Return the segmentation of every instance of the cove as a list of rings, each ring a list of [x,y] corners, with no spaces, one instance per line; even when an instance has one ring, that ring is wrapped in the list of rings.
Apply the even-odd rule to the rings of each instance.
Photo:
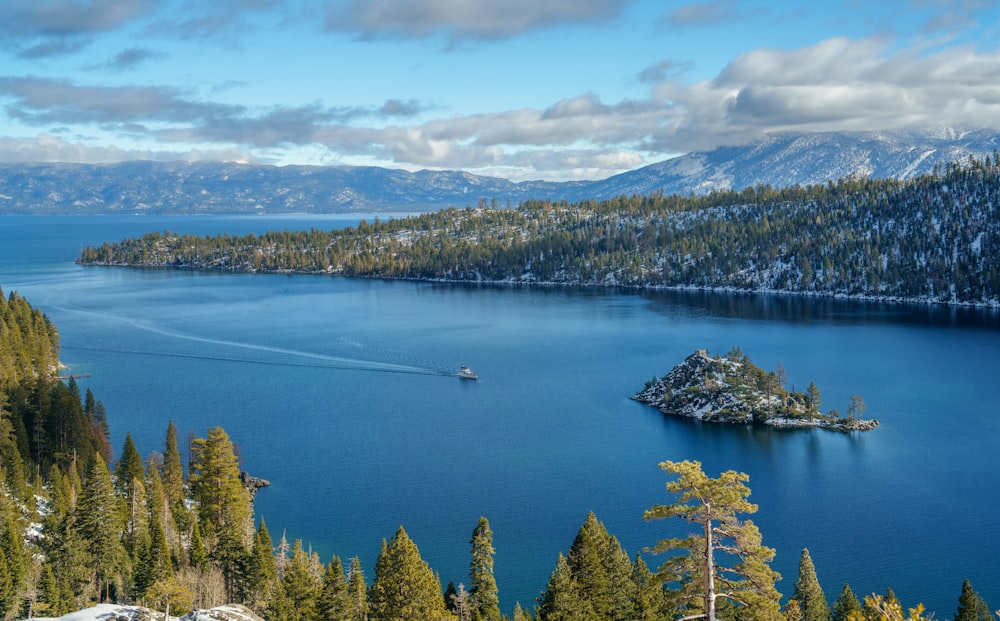
[[[518,601],[530,608],[590,509],[633,555],[662,538],[687,533],[683,525],[641,521],[645,508],[666,500],[660,460],[698,459],[711,476],[729,468],[747,472],[764,544],[777,548],[778,590],[791,594],[801,547],[809,548],[821,583],[831,599],[847,581],[858,595],[892,589],[908,607],[922,601],[940,618],[953,614],[964,577],[995,607],[1000,600],[1000,562],[995,543],[1000,535],[1000,422],[997,417],[1000,326],[996,311],[758,295],[457,286],[308,276],[246,275],[79,267],[72,262],[82,246],[158,230],[210,234],[346,226],[361,217],[131,217],[0,217],[0,288],[19,291],[60,327],[64,361],[107,407],[116,450],[130,431],[143,455],[161,449],[168,419],[184,437],[221,424],[240,447],[245,469],[272,482],[257,498],[257,510],[275,538],[301,539],[328,561],[331,554],[360,557],[370,581],[380,543],[403,524],[443,583],[467,581],[469,540],[479,515],[488,517],[495,536],[497,580],[505,613]],[[662,375],[697,348],[723,353],[737,345],[765,370],[784,365],[791,385],[819,385],[825,409],[846,409],[851,393],[861,394],[880,428],[864,434],[730,427],[668,418],[627,398],[654,375]],[[445,375],[463,364],[480,373],[476,383]],[[661,560],[644,554],[651,567]]]

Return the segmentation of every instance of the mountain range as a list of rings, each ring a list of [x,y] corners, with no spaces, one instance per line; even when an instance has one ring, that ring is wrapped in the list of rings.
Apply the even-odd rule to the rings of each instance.
[[[964,130],[938,127],[904,131],[774,134],[749,145],[728,147],[680,156],[597,181],[515,181],[457,171],[408,171],[376,167],[336,166],[274,166],[231,163],[134,161],[114,164],[0,164],[0,215],[29,214],[168,214],[341,213],[407,212],[473,206],[485,201],[505,206],[529,199],[578,201],[657,192],[686,195],[766,185],[777,187],[820,184],[853,175],[880,178],[908,178],[932,171],[935,166],[973,157],[981,159],[1000,150],[1000,131],[989,129]]]

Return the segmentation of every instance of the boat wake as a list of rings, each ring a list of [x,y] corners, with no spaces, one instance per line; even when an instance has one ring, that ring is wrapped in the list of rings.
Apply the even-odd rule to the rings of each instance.
[[[176,339],[290,357],[293,360],[279,360],[187,352],[178,352],[64,346],[63,349],[146,356],[153,356],[292,367],[341,369],[410,374],[442,376],[455,376],[457,371],[412,357],[412,362],[406,362],[406,355],[384,351],[390,358],[403,359],[399,362],[323,354],[295,349],[201,336],[165,328],[146,321],[71,308],[58,308],[63,311],[92,315],[124,323],[136,329]],[[356,341],[344,339],[354,347],[361,348],[369,347]]]
[[[274,366],[322,369],[338,369],[439,376],[451,376],[457,373],[453,371],[443,371],[436,369],[428,369],[380,362],[328,356],[320,357],[310,362],[298,362],[247,358],[195,353],[103,348],[80,346],[62,346],[63,350],[83,351],[130,355],[201,360]]]

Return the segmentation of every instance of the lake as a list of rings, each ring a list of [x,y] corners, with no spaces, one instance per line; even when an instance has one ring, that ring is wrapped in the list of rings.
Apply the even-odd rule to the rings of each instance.
[[[669,501],[659,461],[699,459],[710,476],[729,469],[748,472],[764,543],[777,549],[778,589],[787,596],[793,589],[801,548],[809,548],[822,585],[832,601],[846,581],[859,596],[891,587],[907,607],[921,601],[941,619],[953,615],[966,577],[994,608],[1000,607],[1000,315],[997,311],[694,292],[625,292],[560,288],[496,288],[306,276],[225,274],[76,266],[73,261],[82,246],[163,229],[198,235],[341,227],[359,222],[358,216],[171,217],[0,217],[0,283],[5,295],[15,289],[44,311],[60,329],[64,360],[106,406],[116,450],[130,431],[143,455],[162,449],[168,419],[183,437],[221,425],[239,446],[245,469],[272,482],[257,495],[257,516],[265,518],[273,538],[301,539],[324,558],[359,556],[370,581],[380,544],[402,524],[444,582],[468,582],[469,540],[480,514],[492,524],[502,608],[508,615],[516,600],[530,608],[591,509],[633,555],[662,538],[687,533],[685,525],[641,520],[646,507]],[[823,408],[846,411],[851,393],[861,394],[880,428],[863,434],[728,427],[671,419],[627,397],[701,347],[723,354],[736,346],[769,371],[781,364],[799,391],[813,380],[822,392]],[[463,364],[479,372],[479,382],[463,381],[452,374]]]

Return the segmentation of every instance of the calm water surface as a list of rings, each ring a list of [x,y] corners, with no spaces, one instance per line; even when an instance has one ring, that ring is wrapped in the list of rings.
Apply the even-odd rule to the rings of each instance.
[[[467,582],[469,538],[480,514],[489,518],[495,537],[496,573],[506,613],[518,601],[530,607],[590,509],[633,554],[663,538],[687,532],[678,524],[642,522],[642,511],[667,500],[660,460],[699,459],[709,475],[732,469],[748,472],[765,544],[778,549],[774,567],[785,576],[778,590],[791,593],[801,548],[808,547],[831,600],[847,581],[858,595],[892,588],[907,606],[922,601],[941,618],[952,616],[965,577],[995,607],[1000,606],[1000,381],[1000,319],[995,312],[876,305],[765,296],[730,296],[693,293],[636,294],[586,290],[481,288],[305,276],[239,275],[78,267],[72,263],[81,246],[162,229],[202,234],[338,227],[356,223],[359,217],[0,217],[0,288],[18,291],[47,313],[61,331],[64,360],[107,407],[116,448],[129,431],[144,454],[161,449],[168,420],[196,436],[221,424],[240,447],[245,468],[273,484],[258,495],[257,510],[275,537],[301,538],[324,558],[360,556],[370,579],[381,540],[403,525],[444,582]],[[851,393],[860,393],[882,426],[866,435],[724,427],[671,419],[626,398],[699,347],[723,354],[736,344],[766,370],[782,364],[798,389],[814,381],[822,391],[824,409],[846,410]],[[465,363],[481,374],[477,383],[446,375]]]

